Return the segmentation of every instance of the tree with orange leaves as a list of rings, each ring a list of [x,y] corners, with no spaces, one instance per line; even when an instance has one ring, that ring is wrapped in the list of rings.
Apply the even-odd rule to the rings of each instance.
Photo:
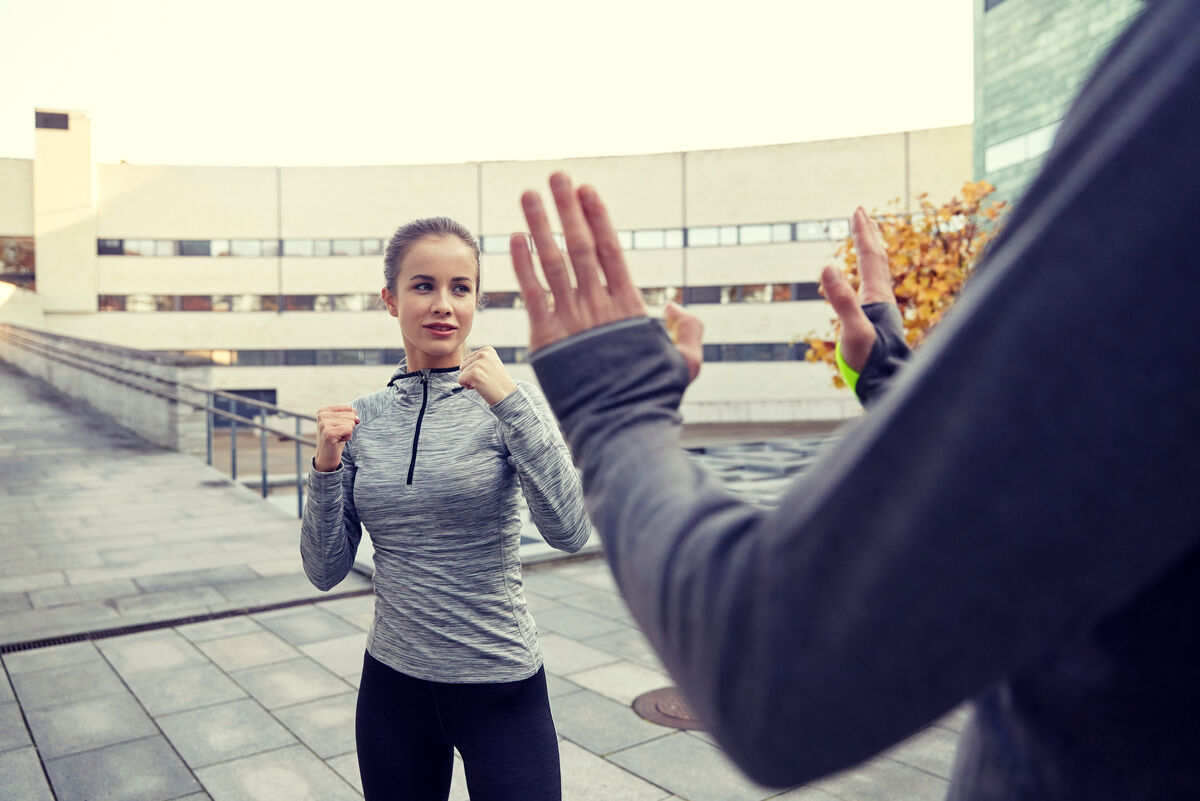
[[[874,215],[885,243],[895,294],[904,321],[906,341],[916,348],[955,300],[984,248],[997,232],[996,222],[1006,204],[1002,202],[984,203],[996,189],[985,181],[964,184],[961,194],[936,207],[924,192],[918,196],[920,211],[912,214],[896,211]],[[845,386],[838,372],[834,352],[839,333],[835,316],[830,322],[834,333],[824,336],[811,333],[802,339],[809,347],[805,359],[829,364],[833,371],[834,385]],[[847,237],[835,252],[852,286],[858,286],[858,257],[851,238]]]

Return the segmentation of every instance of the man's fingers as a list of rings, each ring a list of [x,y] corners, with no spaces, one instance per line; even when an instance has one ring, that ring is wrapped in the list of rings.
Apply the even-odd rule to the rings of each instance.
[[[603,288],[600,278],[595,245],[590,228],[581,208],[580,203],[569,177],[564,172],[555,172],[550,176],[549,183],[563,228],[563,235],[578,287],[582,295],[593,300],[600,300],[599,294]]]
[[[573,289],[565,262],[550,229],[549,221],[540,197],[536,192],[528,191],[522,195],[522,204],[523,212],[537,251],[537,255],[547,282],[554,296],[556,310],[565,314],[572,318],[576,317]]]
[[[863,311],[853,290],[841,271],[831,266],[827,266],[822,270],[820,283],[823,293],[837,314],[841,329],[842,354],[847,363],[856,370],[861,370],[867,361],[876,336],[874,327]]]
[[[518,283],[531,324],[535,327],[541,325],[549,314],[545,291],[537,276],[533,263],[528,237],[521,233],[513,233],[510,238],[510,254]]]
[[[859,302],[863,304],[878,302],[895,302],[892,286],[892,278],[884,241],[878,226],[860,206],[851,217],[851,234],[858,257],[861,281],[859,291]]]
[[[855,320],[860,317],[866,319],[854,291],[841,271],[831,266],[827,266],[821,271],[820,282],[822,291],[843,325],[848,320]]]
[[[665,307],[665,320],[667,328],[686,363],[689,371],[689,381],[694,380],[700,371],[703,359],[703,324],[698,317],[687,312],[682,307],[670,301]]]
[[[578,190],[579,201],[593,236],[597,255],[608,289],[620,312],[633,316],[646,313],[641,294],[634,284],[628,270],[616,232],[610,220],[606,209],[595,189],[586,185]]]

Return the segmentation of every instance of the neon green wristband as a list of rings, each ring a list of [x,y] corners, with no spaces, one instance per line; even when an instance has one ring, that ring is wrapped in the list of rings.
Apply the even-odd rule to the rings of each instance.
[[[861,374],[852,368],[845,360],[842,352],[840,339],[835,345],[835,359],[842,378],[852,391],[856,392],[856,386]]]

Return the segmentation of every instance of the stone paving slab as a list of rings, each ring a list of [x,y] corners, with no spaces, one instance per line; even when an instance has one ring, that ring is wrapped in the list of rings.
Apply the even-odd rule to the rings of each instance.
[[[44,384],[0,362],[0,549],[7,557],[0,565],[0,644],[11,643],[321,596],[304,576],[298,555],[298,522],[294,513],[282,511],[193,457],[157,449],[80,402],[63,397]],[[370,589],[367,578],[353,573],[339,587],[340,591]]]
[[[117,785],[132,798],[280,799],[361,798],[352,720],[366,632],[351,622],[369,608],[369,597],[328,601],[308,607],[197,623],[159,631],[8,654],[0,660],[31,723],[32,733],[8,711],[18,733],[0,742],[0,782],[7,776],[31,798],[50,797],[31,741],[40,749],[59,798],[85,798],[86,781],[110,781],[118,770],[140,771],[150,754],[170,754],[138,783]],[[966,713],[960,709],[863,766],[803,788],[761,788],[739,775],[704,732],[681,732],[641,720],[629,708],[638,693],[670,684],[639,631],[625,625],[619,632],[584,638],[568,629],[543,634],[548,682],[558,729],[565,801],[643,801],[783,798],[804,801],[934,801],[944,795],[952,753]],[[605,590],[607,568],[601,559],[532,568],[528,576],[567,599]],[[314,622],[313,641],[293,646],[268,625],[308,639],[289,617],[301,614]],[[456,759],[450,799],[468,799],[461,760]],[[118,710],[106,728],[94,722],[105,709]],[[0,682],[0,717],[6,712],[2,693],[9,681]],[[149,719],[154,729],[122,724]],[[648,655],[649,664],[627,657],[630,652]],[[46,756],[88,746],[96,747],[63,756]],[[55,738],[77,738],[68,747]],[[553,583],[537,575],[552,572]],[[551,609],[573,609],[560,602]]]
[[[0,797],[19,799],[120,799],[124,801],[239,801],[361,798],[353,728],[356,689],[374,600],[367,596],[324,601],[300,570],[294,509],[275,506],[191,458],[157,450],[80,406],[0,366],[0,492],[0,643],[238,609],[233,617],[4,654],[0,663]],[[652,801],[754,798],[808,801],[931,801],[942,798],[966,712],[958,709],[906,741],[858,767],[803,788],[762,788],[740,776],[707,733],[678,731],[641,720],[629,708],[636,695],[671,683],[632,619],[602,559],[542,563],[526,571],[527,603],[540,629],[552,706],[558,724],[565,801]],[[714,446],[696,454],[748,499],[769,507],[821,444],[815,439],[750,447]],[[455,757],[450,799],[469,798],[461,758]],[[316,603],[248,615],[240,610],[305,599]],[[370,588],[367,578],[352,574],[337,590]]]

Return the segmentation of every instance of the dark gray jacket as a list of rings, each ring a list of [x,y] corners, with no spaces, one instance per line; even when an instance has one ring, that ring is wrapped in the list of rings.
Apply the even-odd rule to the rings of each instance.
[[[1200,329],[1195,310],[1200,284],[1200,15],[1194,0],[1160,0],[1115,47],[1077,101],[1043,169],[955,307],[865,416],[769,512],[741,502],[679,450],[679,407],[688,372],[659,324],[637,319],[559,343],[533,354],[534,368],[583,471],[587,501],[620,589],[682,691],[734,760],[754,778],[777,786],[803,782],[862,761],[971,697],[976,711],[960,743],[951,799],[1200,799],[1200,512],[1195,487],[1200,468]]]

